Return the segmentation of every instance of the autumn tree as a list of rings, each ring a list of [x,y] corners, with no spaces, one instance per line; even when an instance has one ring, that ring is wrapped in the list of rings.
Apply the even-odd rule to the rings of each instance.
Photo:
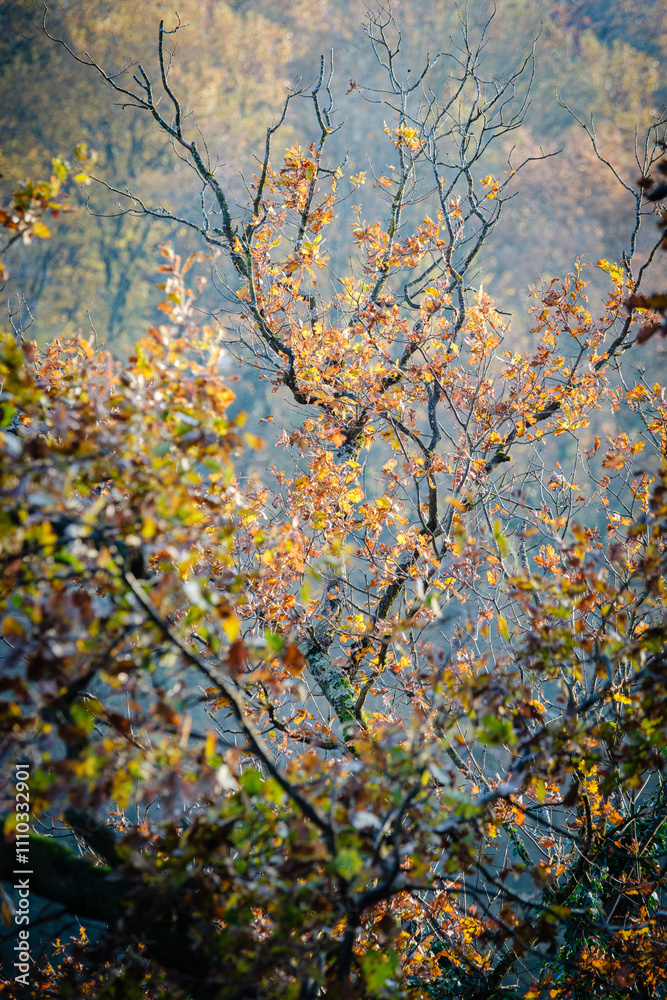
[[[559,157],[526,165],[521,182],[522,195],[501,223],[501,235],[478,254],[479,281],[493,288],[497,307],[514,313],[514,335],[527,334],[524,274],[556,276],[569,270],[573,249],[588,256],[620,259],[633,210],[627,195],[591,152],[589,141],[553,93],[585,122],[594,112],[600,151],[634,182],[633,150],[635,126],[643,131],[666,98],[659,70],[662,10],[660,3],[565,4],[552,0],[501,0],[485,53],[485,77],[493,78],[514,62],[518,40],[540,37],[533,92],[521,128],[487,149],[485,174],[503,173],[508,150],[516,142],[516,159],[561,149]],[[226,192],[233,204],[245,202],[242,174],[249,177],[265,126],[282,102],[285,86],[297,76],[310,80],[314,54],[335,47],[338,80],[356,79],[362,61],[364,84],[382,88],[382,68],[365,59],[360,24],[366,9],[362,0],[317,0],[313,4],[184,0],[177,8],[185,26],[171,71],[185,108],[205,134],[213,160],[225,171]],[[51,155],[66,155],[81,141],[99,154],[98,173],[123,191],[129,186],[156,205],[167,204],[178,214],[190,213],[193,180],[186,165],[172,156],[167,136],[151,129],[151,119],[132,116],[42,32],[43,5],[32,0],[0,0],[0,89],[12,97],[0,105],[0,173],[11,179],[46,176]],[[23,295],[41,342],[81,330],[126,357],[138,329],[144,329],[157,303],[150,278],[159,243],[171,237],[185,255],[197,248],[196,236],[165,222],[151,225],[145,218],[124,213],[114,194],[98,186],[85,188],[74,202],[78,214],[62,220],[58,239],[12,253],[7,294]],[[148,18],[143,6],[111,0],[82,0],[82,5],[53,3],[48,17],[51,33],[67,39],[81,53],[90,52],[112,75],[137,62],[153,63],[157,20],[163,16],[172,25],[174,5],[156,0]],[[348,171],[353,174],[385,161],[382,106],[367,103],[354,90],[338,104],[346,127],[328,140],[329,156],[342,160],[349,152]],[[400,7],[406,68],[419,67],[424,53],[446,45],[457,30],[457,7],[446,0],[415,0]],[[282,130],[281,146],[311,142],[308,103],[294,102]],[[344,241],[330,241],[328,251],[339,274],[348,267]],[[487,3],[470,3],[471,30],[478,31],[489,14]],[[347,226],[355,200],[338,201],[337,226]],[[236,388],[245,408],[250,408],[250,382],[244,377]],[[589,289],[599,295],[604,276],[589,275]],[[264,395],[255,390],[253,408],[266,411]],[[215,308],[215,295],[205,296],[206,308]]]
[[[74,943],[62,937],[34,958],[29,985],[5,981],[9,995],[228,998],[257,997],[649,997],[666,995],[665,918],[666,727],[665,584],[667,525],[667,410],[662,386],[626,360],[647,361],[637,333],[653,320],[640,296],[660,239],[640,258],[635,237],[646,213],[645,188],[631,186],[636,225],[621,262],[598,260],[610,287],[597,312],[586,299],[586,266],[534,288],[529,350],[513,343],[510,320],[474,282],[474,262],[505,209],[526,161],[509,159],[502,173],[484,171],[486,153],[520,128],[530,93],[532,49],[494,83],[485,83],[482,59],[490,22],[474,33],[464,18],[450,51],[435,52],[418,71],[402,63],[399,25],[384,9],[365,25],[371,50],[386,77],[383,89],[350,80],[355,97],[381,103],[389,162],[349,176],[327,150],[338,128],[333,64],[323,56],[314,84],[289,91],[281,114],[269,127],[245,208],[238,210],[170,78],[174,25],[160,24],[157,68],[119,77],[70,46],[71,54],[163,133],[199,181],[198,214],[179,215],[136,191],[117,194],[141,219],[174,221],[198,234],[202,251],[183,260],[168,244],[162,250],[163,323],[150,329],[123,366],[79,338],[38,347],[6,334],[2,352],[1,525],[4,761],[30,767],[32,890],[85,928]],[[234,405],[232,365],[245,362],[291,406],[291,426],[250,425]],[[18,850],[12,782],[6,779],[0,875],[11,884]],[[313,112],[313,142],[280,148],[281,129],[300,100]],[[636,150],[644,179],[663,153],[664,121],[656,120]],[[223,312],[206,318],[199,298],[209,257]],[[336,232],[337,206],[346,197],[356,205],[352,232]],[[348,248],[349,270],[334,271],[326,247],[335,238]],[[14,901],[10,888],[3,911],[11,938]],[[367,215],[378,195],[385,201],[382,218]],[[252,455],[240,474],[239,450]]]
[[[149,120],[128,117],[88,75],[82,73],[63,48],[52,44],[43,29],[44,6],[31,0],[0,0],[0,89],[14,97],[0,108],[0,172],[8,178],[43,176],[49,153],[68,157],[73,146],[83,142],[98,155],[98,169],[121,187],[140,184],[144,194],[177,203],[181,192],[191,187],[186,166],[173,158],[167,140],[152,130]],[[167,231],[124,213],[109,193],[99,186],[84,188],[72,202],[78,213],[64,223],[58,240],[12,255],[8,276],[14,277],[10,288],[21,291],[44,336],[97,329],[100,343],[111,343],[115,351],[129,351],[135,331],[156,304],[151,299],[153,260]],[[197,48],[183,48],[174,67],[174,80],[192,95],[200,127],[213,131],[213,108],[225,103],[225,122],[217,122],[216,139],[233,145],[241,161],[261,139],[265,118],[283,95],[283,65],[293,49],[284,27],[267,19],[261,12],[222,2],[185,2],[179,11],[198,41]],[[173,5],[156,3],[149,19],[143,6],[87,0],[83,8],[59,3],[49,8],[49,30],[67,37],[82,52],[89,52],[115,75],[155,48],[155,18],[173,16]],[[49,98],[54,79],[57,83],[57,101]],[[199,87],[203,67],[207,83]]]

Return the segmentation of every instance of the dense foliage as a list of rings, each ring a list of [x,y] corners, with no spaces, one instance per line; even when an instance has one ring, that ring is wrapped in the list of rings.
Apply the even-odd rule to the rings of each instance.
[[[667,789],[663,774],[667,741],[666,577],[667,559],[666,389],[641,367],[658,347],[659,301],[641,297],[661,236],[650,223],[652,246],[640,256],[636,240],[664,148],[664,120],[656,119],[635,148],[643,185],[625,184],[635,227],[621,261],[597,260],[610,286],[597,312],[586,299],[586,266],[533,290],[529,346],[514,343],[509,318],[474,281],[474,265],[531,154],[484,175],[485,154],[519,129],[529,103],[531,51],[493,84],[483,82],[484,33],[462,22],[455,56],[434,55],[419,72],[402,66],[397,23],[383,11],[366,22],[370,45],[386,75],[383,90],[350,80],[350,89],[381,105],[391,165],[348,175],[327,150],[337,130],[331,66],[324,58],[314,86],[290,90],[239,211],[170,81],[169,32],[160,25],[157,73],[138,67],[131,83],[73,47],[71,53],[168,139],[198,184],[194,210],[177,216],[137,189],[116,195],[142,222],[174,221],[196,233],[203,249],[183,260],[168,243],[161,247],[162,324],[151,327],[122,364],[80,336],[38,347],[13,330],[1,341],[0,518],[3,762],[30,761],[32,890],[67,932],[34,943],[29,987],[6,979],[4,990],[24,996],[235,998],[252,997],[611,998],[667,996]],[[24,187],[0,218],[10,237],[48,237],[44,219],[62,209],[71,166],[57,159],[51,182]],[[233,367],[242,359],[273,390],[292,423],[251,422],[235,403]],[[4,777],[0,876],[12,885],[16,826],[12,783]],[[313,111],[313,139],[274,154],[292,106],[303,98]],[[367,221],[360,195],[371,181],[386,200],[386,221]],[[79,146],[73,183],[88,184],[95,158]],[[338,227],[338,207],[352,192],[354,225]],[[212,258],[217,309],[207,316],[204,305]],[[2,912],[11,933],[15,902],[8,887]],[[332,267],[326,243],[337,242],[345,273]]]

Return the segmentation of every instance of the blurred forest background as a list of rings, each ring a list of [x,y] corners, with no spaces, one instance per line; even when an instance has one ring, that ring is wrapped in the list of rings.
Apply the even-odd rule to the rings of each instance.
[[[515,160],[561,150],[558,156],[532,161],[517,177],[516,192],[491,240],[479,256],[474,279],[511,317],[517,348],[531,335],[528,307],[529,285],[569,272],[578,256],[591,263],[584,271],[593,305],[608,288],[608,277],[593,265],[599,257],[617,262],[628,247],[635,203],[593,151],[590,139],[563,104],[588,124],[593,116],[600,150],[630,187],[636,186],[635,129],[642,135],[667,101],[667,8],[663,0],[588,0],[499,0],[486,51],[486,78],[500,78],[526,56],[538,34],[532,95],[523,127],[489,149],[484,172],[503,177],[512,146]],[[382,193],[371,181],[389,164],[393,148],[383,133],[384,106],[367,102],[350,81],[371,85],[383,79],[363,29],[366,4],[358,0],[178,0],[178,14],[187,28],[180,32],[170,80],[207,142],[210,155],[233,198],[240,200],[264,147],[265,128],[279,115],[287,88],[300,76],[306,86],[318,75],[320,54],[334,50],[336,119],[346,124],[328,143],[332,167],[348,158],[345,174],[367,171],[370,183],[350,193],[338,206],[339,244],[327,246],[333,276],[347,273],[354,204],[370,222],[384,220]],[[121,190],[132,189],[150,205],[167,207],[176,214],[196,217],[199,198],[196,179],[145,115],[119,106],[118,96],[44,33],[39,0],[0,0],[0,171],[5,195],[23,179],[49,177],[51,157],[84,142],[99,154],[94,173]],[[2,295],[3,325],[11,312],[40,342],[82,331],[121,357],[149,323],[156,323],[158,246],[170,239],[180,254],[204,248],[196,232],[123,212],[117,196],[94,184],[76,192],[77,212],[59,219],[52,238],[15,248],[6,261],[10,277]],[[87,52],[112,75],[139,61],[155,74],[158,22],[164,16],[167,27],[175,23],[174,3],[115,0],[52,0],[48,27],[80,53]],[[451,0],[393,0],[392,9],[404,33],[403,64],[418,73],[428,53],[452,49],[461,15]],[[275,145],[274,167],[286,145],[299,141],[307,146],[316,136],[311,101],[296,100]],[[236,386],[239,403],[256,418],[282,406],[248,374]],[[489,0],[470,0],[468,18],[474,34],[494,10]],[[218,310],[222,301],[213,281],[199,304]],[[645,290],[665,287],[664,254]],[[640,236],[648,247],[657,236],[649,211]],[[412,209],[420,217],[435,209],[426,200]]]

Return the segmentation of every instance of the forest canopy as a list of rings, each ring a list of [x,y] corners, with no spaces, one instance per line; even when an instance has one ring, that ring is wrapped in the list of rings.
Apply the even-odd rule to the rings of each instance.
[[[0,726],[3,734],[0,862],[4,992],[8,995],[203,1000],[339,997],[622,999],[667,996],[667,619],[667,409],[661,359],[665,321],[664,230],[667,195],[661,5],[527,2],[409,5],[198,3],[162,11],[162,5],[19,3],[0,3],[4,85],[16,96],[3,108],[1,281],[8,314],[0,340]],[[42,86],[57,79],[59,108]]]

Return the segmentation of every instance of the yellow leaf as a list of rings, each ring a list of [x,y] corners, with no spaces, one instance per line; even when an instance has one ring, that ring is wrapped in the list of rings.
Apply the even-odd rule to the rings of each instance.
[[[41,221],[36,221],[32,227],[32,231],[38,238],[45,239],[51,237],[51,233],[47,226]]]
[[[632,705],[632,699],[623,694],[619,692],[614,692],[612,696],[614,701],[620,704],[628,705]]]
[[[502,615],[498,615],[498,630],[501,635],[505,640],[509,640],[510,635],[507,621]]]
[[[457,511],[461,512],[465,512],[467,509],[466,505],[458,499],[452,496],[443,498],[445,503],[452,506]]]
[[[5,616],[0,627],[0,634],[6,637],[9,636],[15,636],[21,638],[25,637],[25,630],[23,625],[17,620],[9,616]]]
[[[230,642],[234,642],[240,634],[240,624],[238,619],[234,613],[221,619],[221,624],[226,636]]]
[[[608,273],[616,286],[620,287],[623,283],[624,272],[620,266],[611,263],[604,259],[599,259],[596,263],[599,268]]]
[[[155,521],[149,517],[144,520],[141,530],[141,535],[143,539],[148,540],[154,537],[156,533],[156,526]]]

